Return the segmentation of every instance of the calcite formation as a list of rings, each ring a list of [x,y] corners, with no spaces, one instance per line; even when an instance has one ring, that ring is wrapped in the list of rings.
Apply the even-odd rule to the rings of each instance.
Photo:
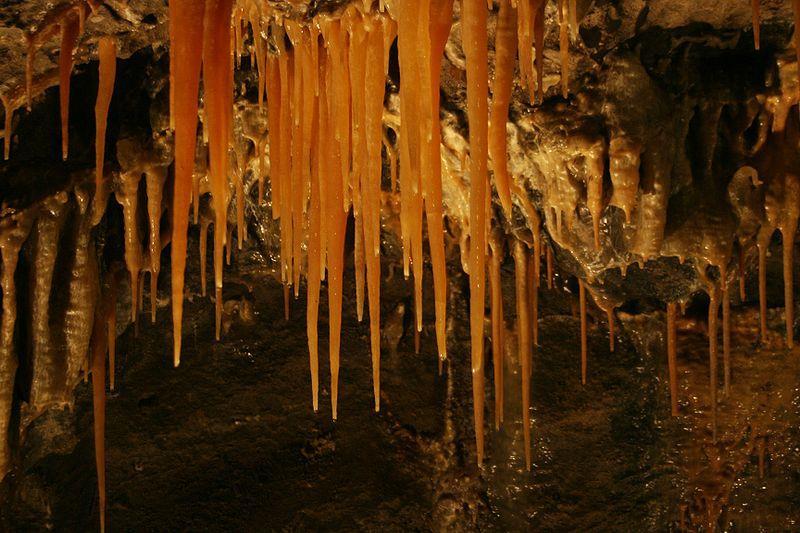
[[[337,419],[344,277],[348,235],[352,231],[357,315],[368,305],[374,410],[381,409],[381,257],[388,239],[399,239],[403,274],[414,279],[414,330],[418,344],[423,325],[423,266],[427,259],[432,267],[437,352],[440,363],[447,360],[448,259],[456,246],[468,276],[475,459],[484,462],[486,282],[488,277],[496,428],[502,424],[505,345],[501,265],[506,254],[513,258],[517,341],[525,465],[531,470],[531,377],[539,333],[538,292],[542,281],[552,288],[554,270],[577,277],[581,382],[591,380],[587,308],[590,299],[608,315],[610,349],[614,350],[615,309],[642,299],[665,306],[672,415],[679,415],[676,358],[678,308],[700,290],[708,294],[709,422],[717,440],[718,325],[721,308],[724,391],[730,390],[730,292],[737,282],[742,301],[748,266],[758,263],[761,339],[767,332],[766,253],[775,232],[782,234],[786,348],[794,347],[793,244],[800,213],[797,104],[799,47],[788,37],[800,6],[767,1],[732,7],[729,2],[526,0],[394,0],[314,3],[255,0],[171,0],[166,12],[160,2],[69,1],[43,7],[32,1],[4,12],[0,44],[8,60],[0,70],[5,118],[3,137],[8,170],[26,139],[14,130],[56,84],[59,92],[60,158],[72,161],[76,134],[70,103],[73,74],[88,61],[98,61],[93,165],[71,173],[52,192],[27,195],[7,186],[0,221],[2,316],[0,356],[0,475],[12,466],[9,436],[52,406],[68,404],[80,377],[93,373],[96,452],[102,528],[105,515],[105,358],[108,351],[110,388],[114,389],[114,350],[119,304],[137,327],[148,273],[151,321],[156,322],[162,253],[168,246],[173,365],[180,365],[189,221],[199,226],[203,295],[208,231],[213,227],[215,339],[222,337],[224,263],[248,238],[248,222],[267,225],[275,237],[275,276],[284,285],[285,309],[305,284],[312,408],[320,407],[318,319],[322,288],[327,287],[331,417]],[[106,141],[109,108],[120,98],[116,66],[146,45],[167,56],[169,72],[151,74],[154,93],[166,82],[169,110],[151,118],[151,136],[133,134]],[[20,256],[26,257],[26,315],[20,315],[16,271]],[[26,406],[19,429],[9,424],[16,393]],[[719,72],[703,71],[712,57]],[[122,242],[120,255],[108,241]]]

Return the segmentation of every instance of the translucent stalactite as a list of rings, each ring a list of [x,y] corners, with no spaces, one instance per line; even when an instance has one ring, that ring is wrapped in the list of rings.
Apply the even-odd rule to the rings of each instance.
[[[529,100],[532,104],[535,100],[535,88],[533,74],[534,61],[533,56],[533,35],[535,11],[534,2],[539,3],[540,0],[517,0],[516,5],[518,10],[517,25],[517,35],[519,58],[520,77],[529,94]],[[503,16],[499,15],[498,23],[499,25]],[[512,0],[502,0],[507,3]],[[503,4],[501,4],[501,12],[503,9]]]
[[[59,60],[59,85],[62,151],[62,157],[65,161],[68,157],[69,135],[69,112],[70,90],[70,81],[73,65],[73,52],[79,36],[80,22],[78,14],[70,11],[64,17],[61,23],[61,40]]]
[[[321,177],[322,165],[318,163],[320,156],[319,152],[315,151],[314,171],[311,183],[309,215],[308,242],[308,266],[307,331],[312,389],[312,403],[314,411],[318,411],[319,370],[318,347],[318,320],[320,285],[320,263],[318,257],[320,253],[320,199],[319,184]],[[322,131],[319,115],[318,103],[315,99],[315,127],[316,131]],[[320,149],[321,143],[315,148]],[[321,140],[318,136],[317,140]]]
[[[0,288],[2,292],[2,315],[0,315],[0,477],[7,472],[11,454],[8,438],[15,378],[19,362],[15,349],[14,336],[17,318],[17,296],[15,278],[20,251],[29,234],[34,218],[30,212],[21,211],[0,219],[0,258],[2,262],[2,270],[0,270]]]
[[[752,21],[754,40],[754,46],[756,50],[760,50],[760,0],[751,0],[752,16]]]
[[[526,469],[530,470],[531,466],[530,407],[530,359],[531,355],[530,328],[528,310],[527,261],[527,254],[524,244],[519,241],[515,241],[514,249],[516,292],[517,326],[518,346],[518,356],[520,364],[520,374],[522,382],[522,396],[521,401],[523,429],[524,450]]]
[[[147,206],[149,225],[149,240],[150,276],[151,286],[150,290],[151,302],[151,322],[155,324],[157,303],[157,284],[160,271],[161,241],[160,227],[161,223],[163,187],[166,179],[166,169],[162,167],[154,167],[146,173]],[[188,205],[187,207],[187,222],[188,220]]]
[[[170,25],[170,49],[175,62],[171,64],[170,70],[175,98],[173,110],[175,134],[175,173],[172,212],[172,235],[171,280],[173,333],[173,365],[178,366],[180,361],[185,264],[187,251],[188,212],[194,177],[198,111],[198,96],[203,48],[197,44],[203,41],[204,3],[191,0],[170,0],[170,19],[176,22]],[[199,200],[194,207],[196,215],[199,210]],[[211,2],[208,9],[214,8]],[[207,98],[207,105],[211,105]]]
[[[380,246],[380,216],[381,200],[380,195],[382,168],[381,145],[383,105],[385,88],[384,57],[388,51],[385,47],[384,31],[385,27],[378,18],[373,17],[367,23],[367,31],[365,66],[365,102],[364,129],[366,165],[361,174],[362,214],[364,221],[364,236],[370,323],[370,334],[373,374],[373,387],[375,411],[380,411],[380,294],[381,269]]]
[[[347,75],[347,69],[342,52],[342,43],[343,37],[339,20],[331,20],[322,28],[327,42],[326,73],[326,85],[328,93],[324,99],[326,103],[329,122],[334,131],[333,142],[329,144],[330,158],[328,185],[329,185],[329,203],[330,215],[327,226],[327,247],[329,323],[329,350],[331,381],[331,403],[333,420],[337,419],[338,403],[338,383],[341,331],[342,284],[344,252],[344,243],[347,213],[343,198],[343,180],[350,167],[344,163],[343,159],[349,157],[349,139],[346,140],[340,129],[344,120],[344,115],[348,116],[347,123],[349,124],[349,105],[345,108],[337,98],[341,93],[342,85],[338,85]]]
[[[228,146],[232,124],[233,96],[233,70],[231,62],[231,28],[230,23],[232,0],[207,0],[206,4],[203,43],[203,73],[206,108],[209,130],[209,144],[211,189],[215,215],[214,259],[216,323],[216,339],[220,337],[222,310],[223,243],[226,238],[226,219],[228,202],[227,193],[227,179],[229,168]]]
[[[2,101],[4,109],[4,127],[3,131],[4,147],[4,159],[7,160],[10,158],[10,152],[13,133],[13,120],[14,108],[8,95],[1,93],[0,98]]]
[[[54,311],[50,304],[59,243],[65,223],[69,213],[68,197],[66,193],[60,193],[47,199],[32,231],[31,240],[33,255],[30,271],[30,356],[32,373],[29,397],[29,404],[37,409],[43,409],[59,402],[58,393],[62,386],[61,377],[55,369],[63,368],[63,355],[53,343],[53,331],[56,320],[52,320]]]
[[[507,153],[506,125],[512,92],[514,75],[514,63],[517,50],[517,37],[516,33],[517,19],[517,9],[511,5],[511,0],[502,0],[497,18],[497,28],[495,34],[495,76],[492,88],[492,98],[489,151],[492,162],[492,166],[495,184],[501,204],[507,217],[510,217],[512,207],[509,184]]]
[[[442,193],[442,177],[440,147],[441,143],[441,127],[439,117],[441,64],[452,23],[453,0],[423,2],[422,10],[428,9],[430,13],[430,46],[422,42],[422,55],[423,63],[427,55],[430,71],[421,68],[420,74],[423,90],[429,88],[430,107],[423,91],[423,110],[427,107],[431,110],[428,118],[424,123],[426,128],[421,134],[422,139],[428,142],[421,148],[422,184],[433,276],[435,311],[435,325],[439,366],[447,356],[446,319],[447,305],[447,281],[443,218]],[[388,48],[384,51],[388,56]]]
[[[504,373],[504,336],[505,330],[501,276],[502,242],[496,235],[490,241],[490,257],[489,272],[490,288],[492,347],[495,391],[495,428],[499,429],[504,417],[504,385],[503,381]]]
[[[676,325],[677,309],[677,303],[671,302],[667,304],[667,352],[669,379],[671,411],[672,416],[678,416],[678,381],[677,366],[677,329]]]
[[[613,307],[609,307],[606,311],[607,313],[607,317],[609,337],[609,350],[611,353],[615,352],[615,322],[614,311]]]
[[[138,204],[138,191],[141,174],[137,169],[120,175],[119,185],[115,192],[115,197],[122,207],[125,250],[125,261],[130,277],[131,299],[131,321],[136,323],[137,311],[139,273],[141,269],[141,245],[137,220]]]
[[[94,199],[95,203],[101,202],[104,204],[107,198],[104,176],[105,142],[108,112],[115,84],[116,70],[116,41],[110,37],[105,37],[100,39],[98,46],[99,65],[98,70],[98,89],[95,107],[95,188]],[[99,206],[94,211],[101,215],[106,208]]]
[[[483,462],[483,348],[483,329],[485,288],[486,196],[488,145],[488,73],[487,24],[488,10],[484,0],[462,0],[462,37],[467,66],[467,104],[469,125],[470,155],[470,316],[474,413],[476,432],[478,464]]]

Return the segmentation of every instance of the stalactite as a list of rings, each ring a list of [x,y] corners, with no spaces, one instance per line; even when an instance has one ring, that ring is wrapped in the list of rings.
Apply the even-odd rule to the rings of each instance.
[[[792,174],[787,174],[785,178],[785,189],[783,193],[783,207],[778,228],[781,232],[783,243],[783,252],[782,256],[784,283],[784,298],[786,333],[786,343],[788,348],[792,349],[794,345],[794,338],[793,334],[794,324],[793,256],[795,236],[800,216],[800,178]]]
[[[718,289],[716,285],[712,285],[709,289],[710,302],[709,306],[708,323],[709,351],[710,389],[710,401],[712,432],[712,438],[716,442],[717,428],[717,327],[719,306]]]
[[[73,52],[79,36],[79,15],[68,11],[61,23],[61,39],[59,61],[59,85],[62,150],[62,157],[65,161],[68,157],[69,136],[68,138],[69,126],[70,81],[73,65]]]
[[[362,170],[362,215],[365,221],[365,250],[369,304],[371,349],[373,370],[373,385],[375,412],[379,411],[380,405],[380,290],[381,272],[380,249],[380,197],[382,166],[381,150],[382,116],[385,84],[384,57],[389,51],[385,47],[384,32],[387,28],[374,16],[367,27],[365,86],[365,117],[364,132],[366,144],[366,168]]]
[[[519,60],[520,76],[524,85],[527,89],[529,94],[529,100],[532,104],[535,100],[535,89],[533,75],[534,60],[532,56],[534,36],[534,30],[536,11],[533,2],[540,3],[544,0],[516,0],[516,8],[518,9],[517,26],[517,46],[519,54]],[[503,19],[498,18],[498,23]],[[510,3],[513,0],[505,0]],[[504,5],[501,4],[501,11]]]
[[[470,147],[470,317],[474,413],[476,431],[478,464],[483,462],[483,367],[483,323],[484,319],[486,216],[485,203],[487,176],[488,134],[488,78],[487,24],[488,10],[484,0],[462,0],[462,36],[467,66],[467,99],[468,119],[471,126],[469,133]]]
[[[131,321],[136,322],[138,311],[138,290],[139,274],[141,267],[141,247],[137,220],[138,204],[138,191],[141,174],[137,169],[120,175],[120,182],[115,194],[116,199],[122,207],[123,212],[125,251],[125,261],[130,277],[131,299]]]
[[[671,409],[672,416],[678,416],[678,391],[677,356],[677,329],[676,325],[677,309],[677,305],[674,301],[667,303],[667,353],[670,391]]]
[[[614,309],[613,307],[609,307],[606,312],[607,312],[607,316],[609,336],[609,351],[614,354],[615,350],[615,324]]]
[[[429,3],[430,17],[430,48],[423,44],[423,62],[425,54],[429,52],[430,82],[424,67],[420,72],[423,89],[430,87],[431,105],[431,114],[428,121],[429,127],[423,134],[423,138],[428,138],[427,149],[422,149],[422,184],[433,275],[435,310],[435,327],[440,368],[447,355],[446,313],[447,309],[447,279],[443,220],[441,154],[441,127],[439,117],[441,64],[452,23],[453,0],[434,1],[427,0],[422,2],[424,10]],[[384,51],[388,55],[388,48]]]
[[[32,373],[29,397],[29,404],[37,410],[56,404],[62,399],[58,397],[61,379],[60,372],[54,372],[52,368],[63,368],[63,353],[59,353],[53,342],[53,332],[55,320],[51,320],[55,312],[50,303],[59,245],[63,228],[69,213],[68,197],[66,193],[60,193],[46,199],[31,234],[32,252],[32,260],[30,270],[30,356]]]
[[[95,202],[105,202],[107,198],[104,176],[105,142],[108,113],[115,83],[116,71],[116,41],[109,36],[99,39],[98,46],[99,65],[98,70],[99,81],[95,107],[95,126],[96,130],[95,139]],[[94,210],[99,214],[105,211],[104,206]]]
[[[490,242],[490,264],[489,269],[492,335],[492,347],[495,393],[495,428],[499,429],[503,421],[504,401],[504,386],[503,382],[504,372],[504,333],[505,327],[504,320],[501,276],[502,242],[498,236],[493,236]]]
[[[518,356],[520,363],[520,374],[522,382],[522,413],[524,449],[526,469],[531,470],[530,403],[530,381],[531,377],[530,364],[531,351],[528,309],[527,262],[527,255],[524,244],[519,241],[515,241],[514,253],[515,265],[517,325],[518,347]]]
[[[760,0],[751,0],[752,12],[752,21],[754,40],[754,46],[756,50],[760,50]]]
[[[517,50],[517,43],[515,31],[517,24],[517,9],[511,5],[511,0],[502,0],[497,18],[497,28],[495,34],[495,76],[492,88],[492,98],[491,119],[489,137],[489,151],[492,162],[492,168],[499,199],[507,217],[510,217],[512,207],[509,184],[506,126],[513,85],[514,71],[514,62]]]
[[[315,164],[311,185],[311,197],[308,248],[308,277],[307,318],[307,332],[310,362],[310,368],[312,388],[312,403],[314,412],[318,411],[319,370],[318,349],[318,320],[320,285],[320,265],[318,257],[320,253],[320,200],[319,183],[322,178],[320,171],[320,165]],[[315,114],[317,122],[316,127],[318,131],[322,129],[319,124],[319,111],[317,107]],[[314,157],[319,158],[319,153]]]
[[[343,197],[344,188],[343,181],[350,168],[343,160],[349,157],[349,141],[341,130],[346,114],[349,125],[349,111],[337,97],[341,96],[342,88],[341,79],[348,77],[345,63],[342,56],[342,44],[343,38],[340,20],[330,20],[322,28],[328,45],[327,50],[325,87],[328,93],[323,100],[327,103],[328,122],[334,130],[334,142],[326,145],[330,155],[329,191],[329,200],[330,216],[327,222],[327,248],[329,325],[329,351],[331,382],[331,398],[332,418],[336,421],[338,408],[338,380],[340,357],[343,257],[347,213]]]
[[[220,338],[222,307],[223,243],[225,242],[227,225],[226,220],[228,202],[227,193],[227,179],[229,167],[228,144],[232,125],[233,71],[231,61],[231,28],[230,23],[232,0],[207,0],[206,4],[203,43],[203,73],[207,118],[209,126],[209,145],[211,184],[212,196],[216,218],[214,226],[214,269],[215,277],[216,339]]]
[[[14,338],[17,316],[17,298],[15,276],[21,248],[28,236],[34,219],[29,212],[21,211],[0,219],[0,258],[2,262],[2,269],[0,273],[0,288],[2,292],[2,315],[0,315],[0,476],[4,476],[8,469],[11,453],[8,439],[15,378],[19,362],[15,347]]]
[[[587,366],[588,352],[587,325],[586,291],[583,280],[579,280],[579,295],[580,317],[581,343],[581,381],[584,386],[587,381]]]
[[[268,132],[270,171],[270,191],[272,202],[272,219],[278,219],[281,214],[281,188],[282,162],[281,155],[282,151],[281,126],[282,101],[280,72],[278,59],[273,54],[267,54],[266,65],[266,83],[268,119]]]
[[[538,295],[540,270],[539,243],[539,237],[534,237],[534,245],[529,258],[529,266],[528,271],[529,279],[528,283],[529,299],[529,313],[532,335],[532,345],[535,350],[539,343],[538,322]]]
[[[161,241],[160,225],[162,212],[162,201],[164,181],[166,180],[166,169],[159,167],[155,167],[146,172],[147,207],[149,223],[149,246],[151,291],[150,289],[151,303],[151,322],[155,323],[156,319],[157,297],[157,286],[160,269]],[[187,222],[188,220],[188,205],[187,207]]]
[[[106,319],[108,351],[108,365],[109,387],[111,391],[115,390],[115,370],[116,348],[116,317],[117,295],[119,280],[119,269],[110,269],[109,274],[111,278],[107,298],[108,303],[106,311]],[[118,265],[118,262],[113,265]]]
[[[302,261],[301,252],[303,217],[303,188],[304,168],[308,161],[303,159],[303,125],[305,112],[303,86],[303,41],[306,37],[306,33],[297,23],[287,20],[285,25],[286,33],[293,45],[293,59],[291,77],[291,136],[291,192],[288,198],[291,211],[292,238],[288,246],[292,264],[292,276],[289,281],[293,286],[295,299],[299,294],[299,285]]]

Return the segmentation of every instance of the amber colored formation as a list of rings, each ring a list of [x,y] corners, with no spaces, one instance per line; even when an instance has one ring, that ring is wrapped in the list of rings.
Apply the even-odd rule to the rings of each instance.
[[[520,375],[522,382],[522,397],[521,402],[523,429],[524,449],[526,469],[530,470],[531,466],[530,410],[531,347],[528,308],[529,289],[527,278],[527,255],[524,244],[516,240],[514,250],[516,290],[517,325],[518,347],[518,356],[520,364]]]
[[[96,129],[95,146],[95,202],[106,202],[104,171],[105,150],[106,146],[105,140],[108,112],[114,88],[116,72],[116,43],[113,38],[105,37],[98,42],[99,72],[98,90],[95,108],[95,125]],[[96,211],[101,214],[105,208],[101,208]]]
[[[174,117],[175,137],[175,172],[172,214],[172,253],[171,268],[173,335],[173,364],[178,367],[180,361],[184,281],[189,204],[192,192],[197,129],[198,99],[202,53],[203,48],[196,45],[203,40],[203,26],[204,4],[193,0],[170,0],[170,41],[171,60],[170,69],[171,93],[174,97],[170,115]],[[199,205],[195,205],[195,212],[199,211]],[[203,277],[205,277],[205,266],[203,266]]]
[[[61,41],[59,63],[59,85],[62,149],[62,156],[65,161],[68,157],[69,137],[69,119],[70,81],[73,65],[73,52],[79,36],[80,25],[80,16],[76,13],[68,12],[61,23]]]

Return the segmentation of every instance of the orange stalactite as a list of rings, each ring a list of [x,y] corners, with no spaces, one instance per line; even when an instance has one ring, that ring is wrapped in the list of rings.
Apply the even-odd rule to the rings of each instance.
[[[385,84],[385,74],[383,69],[385,49],[383,32],[384,27],[377,18],[373,17],[369,22],[366,45],[365,69],[365,114],[364,133],[366,145],[366,168],[362,168],[362,215],[365,221],[364,231],[365,255],[367,271],[367,283],[369,303],[371,350],[373,370],[373,386],[375,409],[376,413],[380,408],[380,290],[381,272],[380,249],[380,193],[382,169],[381,146],[382,118]]]
[[[754,46],[756,50],[760,50],[760,0],[751,0],[752,12],[752,22],[754,38]]]
[[[420,41],[422,65],[429,64],[430,70],[423,68],[419,71],[422,88],[422,109],[430,109],[430,114],[420,135],[428,143],[421,147],[421,182],[428,229],[428,236],[433,275],[435,310],[435,327],[437,339],[437,348],[440,364],[447,356],[446,322],[447,302],[447,282],[443,219],[441,157],[440,153],[441,137],[441,127],[439,119],[441,66],[445,46],[450,33],[452,18],[453,0],[431,2],[426,0],[421,3],[421,11],[430,13],[429,28],[429,40],[421,36]],[[426,95],[430,95],[430,105],[428,99]],[[419,30],[424,33],[424,27]]]
[[[614,354],[615,351],[615,323],[614,310],[612,306],[607,309],[607,316],[609,335],[609,351]]]
[[[73,52],[78,40],[80,28],[80,22],[78,14],[70,11],[64,17],[61,23],[61,39],[59,59],[59,89],[62,144],[62,157],[65,161],[68,157],[69,135],[69,112],[70,90],[70,81],[73,65]]]
[[[282,97],[279,61],[273,54],[267,54],[266,63],[266,85],[267,97],[270,174],[270,191],[272,202],[272,219],[278,219],[281,215],[281,188],[280,177],[282,173],[282,167],[281,148],[282,144],[281,131]]]
[[[171,293],[173,329],[173,365],[178,366],[180,362],[185,264],[186,264],[189,203],[191,199],[194,177],[198,112],[198,97],[203,47],[197,46],[203,39],[204,2],[193,0],[170,0],[170,19],[177,22],[170,25],[170,48],[174,61],[171,65],[172,89],[174,85],[175,105],[172,109],[175,122],[175,164],[172,215],[171,262]],[[195,206],[195,213],[199,212],[199,200]]]
[[[499,429],[503,421],[504,391],[504,330],[505,326],[504,321],[501,275],[502,247],[501,240],[492,238],[490,249],[490,264],[489,268],[492,336],[492,345],[495,389],[495,428]]]
[[[469,125],[470,158],[470,319],[474,414],[476,431],[477,457],[479,465],[483,460],[483,409],[484,355],[483,330],[485,289],[486,195],[488,147],[488,46],[487,26],[488,10],[484,0],[462,0],[462,37],[467,67],[467,104]]]
[[[161,241],[160,223],[161,221],[163,188],[166,177],[166,170],[161,168],[154,168],[146,173],[147,208],[149,223],[149,247],[151,294],[151,322],[155,324],[157,303],[157,284],[160,271]],[[188,221],[188,205],[187,207],[187,223]]]
[[[510,217],[512,210],[507,157],[506,125],[513,87],[514,69],[514,63],[517,51],[517,43],[515,31],[517,24],[517,11],[511,4],[511,0],[502,0],[497,18],[497,27],[495,35],[495,76],[492,88],[492,98],[491,119],[489,135],[489,148],[495,184],[501,204],[507,217]]]
[[[225,243],[227,226],[226,218],[228,205],[227,190],[227,181],[229,169],[228,146],[232,124],[233,94],[233,70],[231,62],[231,18],[232,0],[207,0],[206,4],[203,43],[203,73],[207,116],[209,128],[209,149],[212,199],[216,218],[214,226],[214,269],[215,277],[216,339],[220,338],[222,310],[223,244]]]
[[[98,55],[99,59],[98,76],[98,89],[95,107],[95,192],[94,199],[101,201],[106,200],[104,174],[105,148],[105,142],[108,112],[114,89],[116,73],[116,41],[110,37],[102,37],[98,43]],[[97,211],[101,212],[105,209],[101,208]]]
[[[533,73],[533,52],[534,24],[535,10],[533,2],[538,0],[517,0],[516,5],[518,10],[517,25],[517,34],[519,57],[520,76],[523,83],[529,94],[529,100],[532,104],[535,100]],[[502,0],[507,3],[511,0]],[[501,4],[501,11],[503,8],[503,4]],[[498,18],[499,25],[501,18]]]
[[[319,370],[318,347],[318,321],[320,286],[320,263],[318,257],[320,253],[320,189],[321,171],[324,167],[319,163],[321,156],[319,152],[323,139],[320,133],[322,130],[319,106],[319,100],[314,98],[314,128],[319,144],[315,145],[310,195],[309,231],[308,242],[307,331],[310,369],[312,388],[312,403],[314,411],[318,412]]]
[[[530,329],[528,310],[528,298],[527,265],[528,261],[525,246],[521,241],[515,241],[514,256],[515,262],[516,300],[518,347],[518,357],[521,365],[520,372],[522,383],[522,399],[521,403],[522,411],[525,465],[528,472],[531,468],[530,405],[531,352]]]
[[[348,105],[344,107],[337,97],[342,96],[342,80],[349,77],[342,52],[343,35],[340,20],[330,20],[323,29],[327,44],[325,83],[328,93],[324,99],[327,104],[328,122],[339,135],[334,134],[334,143],[325,143],[325,147],[329,152],[329,203],[330,215],[327,226],[327,248],[329,324],[329,350],[331,381],[331,396],[332,418],[336,421],[338,409],[338,380],[340,356],[342,293],[344,246],[347,213],[343,197],[343,181],[350,168],[342,160],[349,157],[349,141],[341,130],[345,114],[349,125],[349,90],[347,94]]]
[[[292,119],[291,124],[291,192],[289,196],[291,211],[292,238],[288,247],[292,265],[292,276],[288,281],[293,285],[295,298],[299,297],[299,286],[302,264],[303,202],[303,182],[308,161],[303,158],[303,127],[305,111],[303,84],[304,44],[307,40],[307,33],[299,24],[287,20],[285,26],[287,35],[292,43],[293,51],[291,104]]]

